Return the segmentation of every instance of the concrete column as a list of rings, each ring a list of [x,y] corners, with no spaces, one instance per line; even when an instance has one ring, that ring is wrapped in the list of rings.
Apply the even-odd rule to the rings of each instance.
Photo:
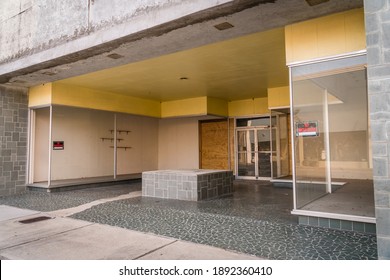
[[[372,142],[375,202],[377,225],[378,259],[390,259],[390,151],[390,47],[390,0],[364,0],[365,10],[366,34],[367,41],[368,81],[368,94],[370,110],[371,136]]]
[[[22,89],[13,89],[6,87],[0,85],[0,196],[9,195],[19,193],[25,190],[27,158],[28,110],[27,91]]]

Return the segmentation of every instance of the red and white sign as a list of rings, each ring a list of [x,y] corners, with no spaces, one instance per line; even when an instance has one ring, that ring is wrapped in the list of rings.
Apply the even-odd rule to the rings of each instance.
[[[64,141],[53,141],[53,150],[64,150]]]
[[[319,135],[318,128],[318,122],[316,121],[308,121],[304,122],[297,122],[296,125],[296,136],[309,137],[317,136]]]

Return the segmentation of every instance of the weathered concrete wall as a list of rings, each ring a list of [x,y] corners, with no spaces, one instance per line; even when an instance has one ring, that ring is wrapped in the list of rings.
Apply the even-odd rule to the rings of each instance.
[[[27,91],[23,90],[7,88],[3,86],[0,86],[0,196],[8,195],[18,193],[25,190],[26,167],[27,155],[28,114],[27,99]]]
[[[368,65],[368,79],[369,95],[372,145],[373,151],[375,202],[377,225],[378,259],[390,259],[390,32],[390,1],[386,0],[365,0],[365,15],[367,39]]]
[[[192,0],[183,1],[177,0],[138,0],[134,1],[122,0],[107,0],[58,0],[54,1],[40,0],[2,0],[0,7],[0,64],[72,41],[94,34],[90,39],[78,41],[79,47],[72,48],[71,52],[88,48],[144,30],[214,6],[230,2],[232,0],[212,0],[208,1]],[[63,50],[59,55],[65,55],[67,50]],[[121,24],[121,28],[116,28]]]
[[[52,47],[61,43],[81,36],[88,31],[88,1],[84,0],[75,0],[71,1],[63,0],[56,1],[34,0],[14,0],[12,1],[2,1],[0,8],[1,21],[0,32],[2,34],[0,42],[0,62],[4,62],[45,49]]]

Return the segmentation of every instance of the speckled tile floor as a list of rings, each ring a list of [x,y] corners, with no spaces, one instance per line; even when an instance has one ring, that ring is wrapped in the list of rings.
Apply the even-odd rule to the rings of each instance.
[[[70,191],[54,192],[50,193],[37,191],[27,191],[21,194],[5,197],[0,197],[0,205],[2,204],[27,209],[47,212],[74,207],[100,199],[113,197],[128,193],[132,191],[141,190],[141,183],[136,181],[135,183],[129,184],[120,184],[112,186],[95,188],[89,188]]]
[[[189,202],[139,197],[104,203],[71,216],[75,218],[145,232],[218,247],[272,259],[377,259],[376,235],[367,234],[297,225],[297,218],[289,213],[292,207],[292,190],[274,187],[267,182],[238,181],[234,182],[236,190],[233,196],[218,199],[199,202]],[[98,199],[124,194],[129,191],[140,190],[140,183],[136,182],[128,186],[123,186],[58,193],[27,193],[22,195],[5,198],[0,198],[0,204],[4,204],[41,211],[50,211],[75,206]]]

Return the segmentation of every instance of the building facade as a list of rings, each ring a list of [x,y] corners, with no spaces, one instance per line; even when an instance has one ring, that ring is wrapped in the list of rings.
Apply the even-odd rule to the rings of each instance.
[[[390,234],[389,123],[390,37],[386,31],[390,24],[390,0],[314,1],[305,0],[211,1],[140,1],[130,4],[126,1],[79,0],[69,1],[17,0],[0,3],[1,26],[0,31],[0,134],[1,138],[0,195],[11,195],[25,190],[26,185],[53,190],[58,182],[81,180],[117,179],[145,171],[163,169],[231,169],[237,178],[252,180],[272,180],[276,185],[292,182],[294,190],[294,215],[299,215],[299,223],[377,233],[379,259],[390,259]]]

